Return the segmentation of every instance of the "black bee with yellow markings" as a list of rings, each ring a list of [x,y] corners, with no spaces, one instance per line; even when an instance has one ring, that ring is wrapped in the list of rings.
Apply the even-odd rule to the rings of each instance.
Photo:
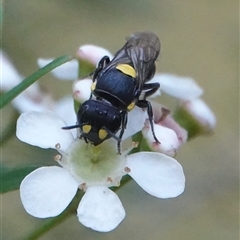
[[[91,87],[92,93],[90,99],[85,102],[81,105],[77,114],[77,118],[78,124],[73,126],[65,127],[62,129],[80,128],[81,134],[80,138],[96,146],[107,139],[112,137],[116,139],[118,143],[118,153],[120,153],[120,143],[125,130],[127,126],[127,114],[136,106],[143,108],[147,108],[147,111],[154,139],[158,144],[159,142],[155,135],[153,128],[153,114],[151,104],[145,98],[156,92],[160,86],[159,83],[146,83],[154,76],[156,68],[155,63],[160,51],[160,43],[158,38],[153,32],[137,32],[128,38],[126,44],[115,54],[114,58],[110,61],[109,57],[105,56],[100,61],[97,68],[93,74],[93,83]],[[120,130],[118,136],[115,134]]]

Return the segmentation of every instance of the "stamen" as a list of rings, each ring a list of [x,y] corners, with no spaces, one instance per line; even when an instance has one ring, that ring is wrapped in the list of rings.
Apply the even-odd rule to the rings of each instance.
[[[85,192],[87,188],[86,185],[86,183],[83,183],[79,185],[79,189]]]
[[[58,154],[54,156],[54,160],[58,162],[59,161],[61,161],[62,156],[59,154]]]
[[[112,184],[113,181],[111,177],[108,177],[107,180],[107,182],[111,182]]]
[[[139,146],[139,142],[132,142],[132,146],[133,148],[137,148]]]
[[[124,170],[124,172],[128,173],[132,171],[131,170],[129,167],[125,167]]]
[[[60,149],[61,147],[60,143],[57,143],[55,146],[56,149]]]

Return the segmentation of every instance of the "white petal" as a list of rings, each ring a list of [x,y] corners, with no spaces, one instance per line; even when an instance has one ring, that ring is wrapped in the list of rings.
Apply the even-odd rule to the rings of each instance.
[[[88,188],[79,205],[77,212],[78,218],[81,223],[87,227],[91,228],[94,230],[102,232],[107,232],[112,230],[116,228],[125,217],[125,211],[123,207],[121,202],[118,197],[115,193],[104,186],[96,186],[94,187],[90,187]]]
[[[130,170],[129,174],[145,191],[154,196],[160,198],[171,198],[175,197],[179,195],[184,191],[185,185],[185,177],[181,165],[174,159],[165,155],[160,153],[148,152],[140,152],[128,156],[127,159],[126,165]]]
[[[85,79],[79,80],[75,82],[74,81],[73,88],[73,95],[74,99],[80,102],[83,102],[89,99],[91,94],[91,90],[92,80],[87,78]]]
[[[32,111],[42,111],[46,110],[45,106],[43,105],[39,102],[32,101],[24,92],[16,97],[12,102],[13,106],[21,113]]]
[[[153,77],[152,82],[156,82],[160,83],[160,89],[171,96],[175,97],[176,98],[186,100],[190,100],[198,97],[203,94],[203,89],[200,87],[198,85],[192,78],[184,77],[180,77],[175,75],[169,74],[156,74],[154,78]]]
[[[156,136],[160,143],[161,144],[157,144],[154,139],[153,136],[149,123],[147,124],[146,124],[142,131],[142,133],[146,140],[150,148],[154,151],[160,152],[173,157],[176,155],[176,150],[177,150],[179,146],[179,142],[178,138],[176,134],[172,129],[164,127],[158,124],[154,124],[154,131]]]
[[[81,59],[86,60],[93,64],[93,65],[97,65],[99,61],[100,61],[102,57],[107,56],[111,59],[113,57],[111,53],[107,50],[101,47],[93,45],[82,45],[84,46],[80,46],[77,52],[77,56]]]
[[[74,80],[78,78],[78,63],[76,59],[70,60],[72,61],[67,62],[51,71],[52,74],[57,78],[61,80]],[[38,64],[40,68],[41,68],[53,61],[55,59],[47,59],[39,58],[37,61]]]
[[[35,90],[33,91],[30,90],[34,89],[30,87],[30,89],[28,89],[16,97],[12,102],[13,106],[21,113],[32,111],[37,111],[52,110],[55,104],[55,103],[50,95],[41,91],[40,88],[37,94],[34,94]],[[31,85],[34,86],[36,85]]]
[[[39,168],[28,175],[24,178],[20,186],[20,195],[22,203],[26,211],[30,214],[35,217],[42,218],[53,217],[59,215],[69,204],[75,195],[77,191],[78,187],[78,182],[74,179],[71,176],[66,170],[60,167],[54,166],[49,167],[43,167]]]
[[[123,136],[123,140],[124,140],[138,132],[141,131],[144,126],[144,124],[147,118],[147,112],[144,110],[138,107],[135,107],[133,110],[128,113],[128,120],[127,127],[125,131]]]
[[[73,140],[73,137],[70,131],[61,129],[63,127],[67,124],[62,120],[61,120],[59,116],[52,112],[47,111],[45,112],[30,112],[22,114],[17,121],[17,128],[16,135],[20,140],[29,144],[43,148],[55,148],[56,144],[60,145],[61,150],[66,150]]]
[[[21,82],[23,78],[18,72],[11,61],[10,60],[5,53],[1,50],[0,51],[1,66],[0,70],[1,82],[0,89],[4,91],[8,91],[14,87]]]
[[[208,131],[212,131],[215,128],[216,124],[216,118],[213,112],[212,111],[205,102],[201,99],[193,99],[195,100],[183,102],[182,104],[185,109],[197,120],[198,120],[201,125]]]

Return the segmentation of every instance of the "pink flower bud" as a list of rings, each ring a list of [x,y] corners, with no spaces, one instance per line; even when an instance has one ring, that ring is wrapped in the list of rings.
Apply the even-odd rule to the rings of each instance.
[[[78,48],[80,49],[77,50],[77,54],[76,54],[79,59],[87,61],[91,63],[96,66],[101,59],[101,58],[105,56],[109,56],[110,60],[113,57],[111,53],[107,50],[101,47],[93,45],[84,45]]]
[[[84,101],[88,100],[91,94],[91,90],[92,80],[87,78],[86,79],[78,80],[74,82],[73,87],[73,98],[76,100],[80,102],[84,102]]]
[[[150,148],[154,151],[163,153],[169,156],[174,157],[179,146],[179,141],[177,136],[175,132],[169,128],[164,127],[158,124],[154,124],[154,131],[157,138],[160,142],[160,144],[156,143],[153,137],[153,135],[150,126],[149,121],[147,120],[144,127],[142,131],[142,133],[146,140]]]
[[[158,103],[154,102],[152,102],[151,101],[154,115],[154,122],[157,124],[170,129],[174,131],[176,134],[178,138],[179,142],[179,146],[180,146],[186,142],[188,137],[188,135],[187,131],[178,124],[173,118],[170,114],[170,110],[166,108],[162,105]]]

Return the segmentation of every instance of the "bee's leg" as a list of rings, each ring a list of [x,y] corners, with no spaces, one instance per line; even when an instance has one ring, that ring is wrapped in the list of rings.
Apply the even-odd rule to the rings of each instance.
[[[160,84],[158,83],[147,83],[149,84],[144,84],[143,86],[143,90],[142,88],[143,92],[145,89],[144,95],[144,99],[150,96],[156,92],[160,87]]]
[[[110,61],[109,57],[107,56],[105,56],[99,61],[98,66],[94,72],[93,77],[93,82],[95,82],[96,78],[97,80],[98,75],[102,70]]]
[[[121,130],[119,135],[119,139],[117,145],[118,150],[118,154],[121,154],[121,148],[120,146],[122,138],[123,135],[127,125],[127,111],[122,111],[121,114],[122,119],[121,120]]]
[[[89,99],[92,99],[93,92],[95,88],[95,84],[94,83],[98,77],[99,74],[105,67],[110,61],[109,57],[107,56],[105,56],[99,61],[98,66],[94,72],[93,71],[93,75],[92,79],[93,83],[91,87],[91,94]]]
[[[143,108],[147,108],[147,111],[148,115],[151,128],[154,139],[156,142],[156,143],[160,144],[160,143],[155,134],[153,126],[153,114],[152,107],[150,102],[146,100],[139,100],[136,104],[138,107]]]

